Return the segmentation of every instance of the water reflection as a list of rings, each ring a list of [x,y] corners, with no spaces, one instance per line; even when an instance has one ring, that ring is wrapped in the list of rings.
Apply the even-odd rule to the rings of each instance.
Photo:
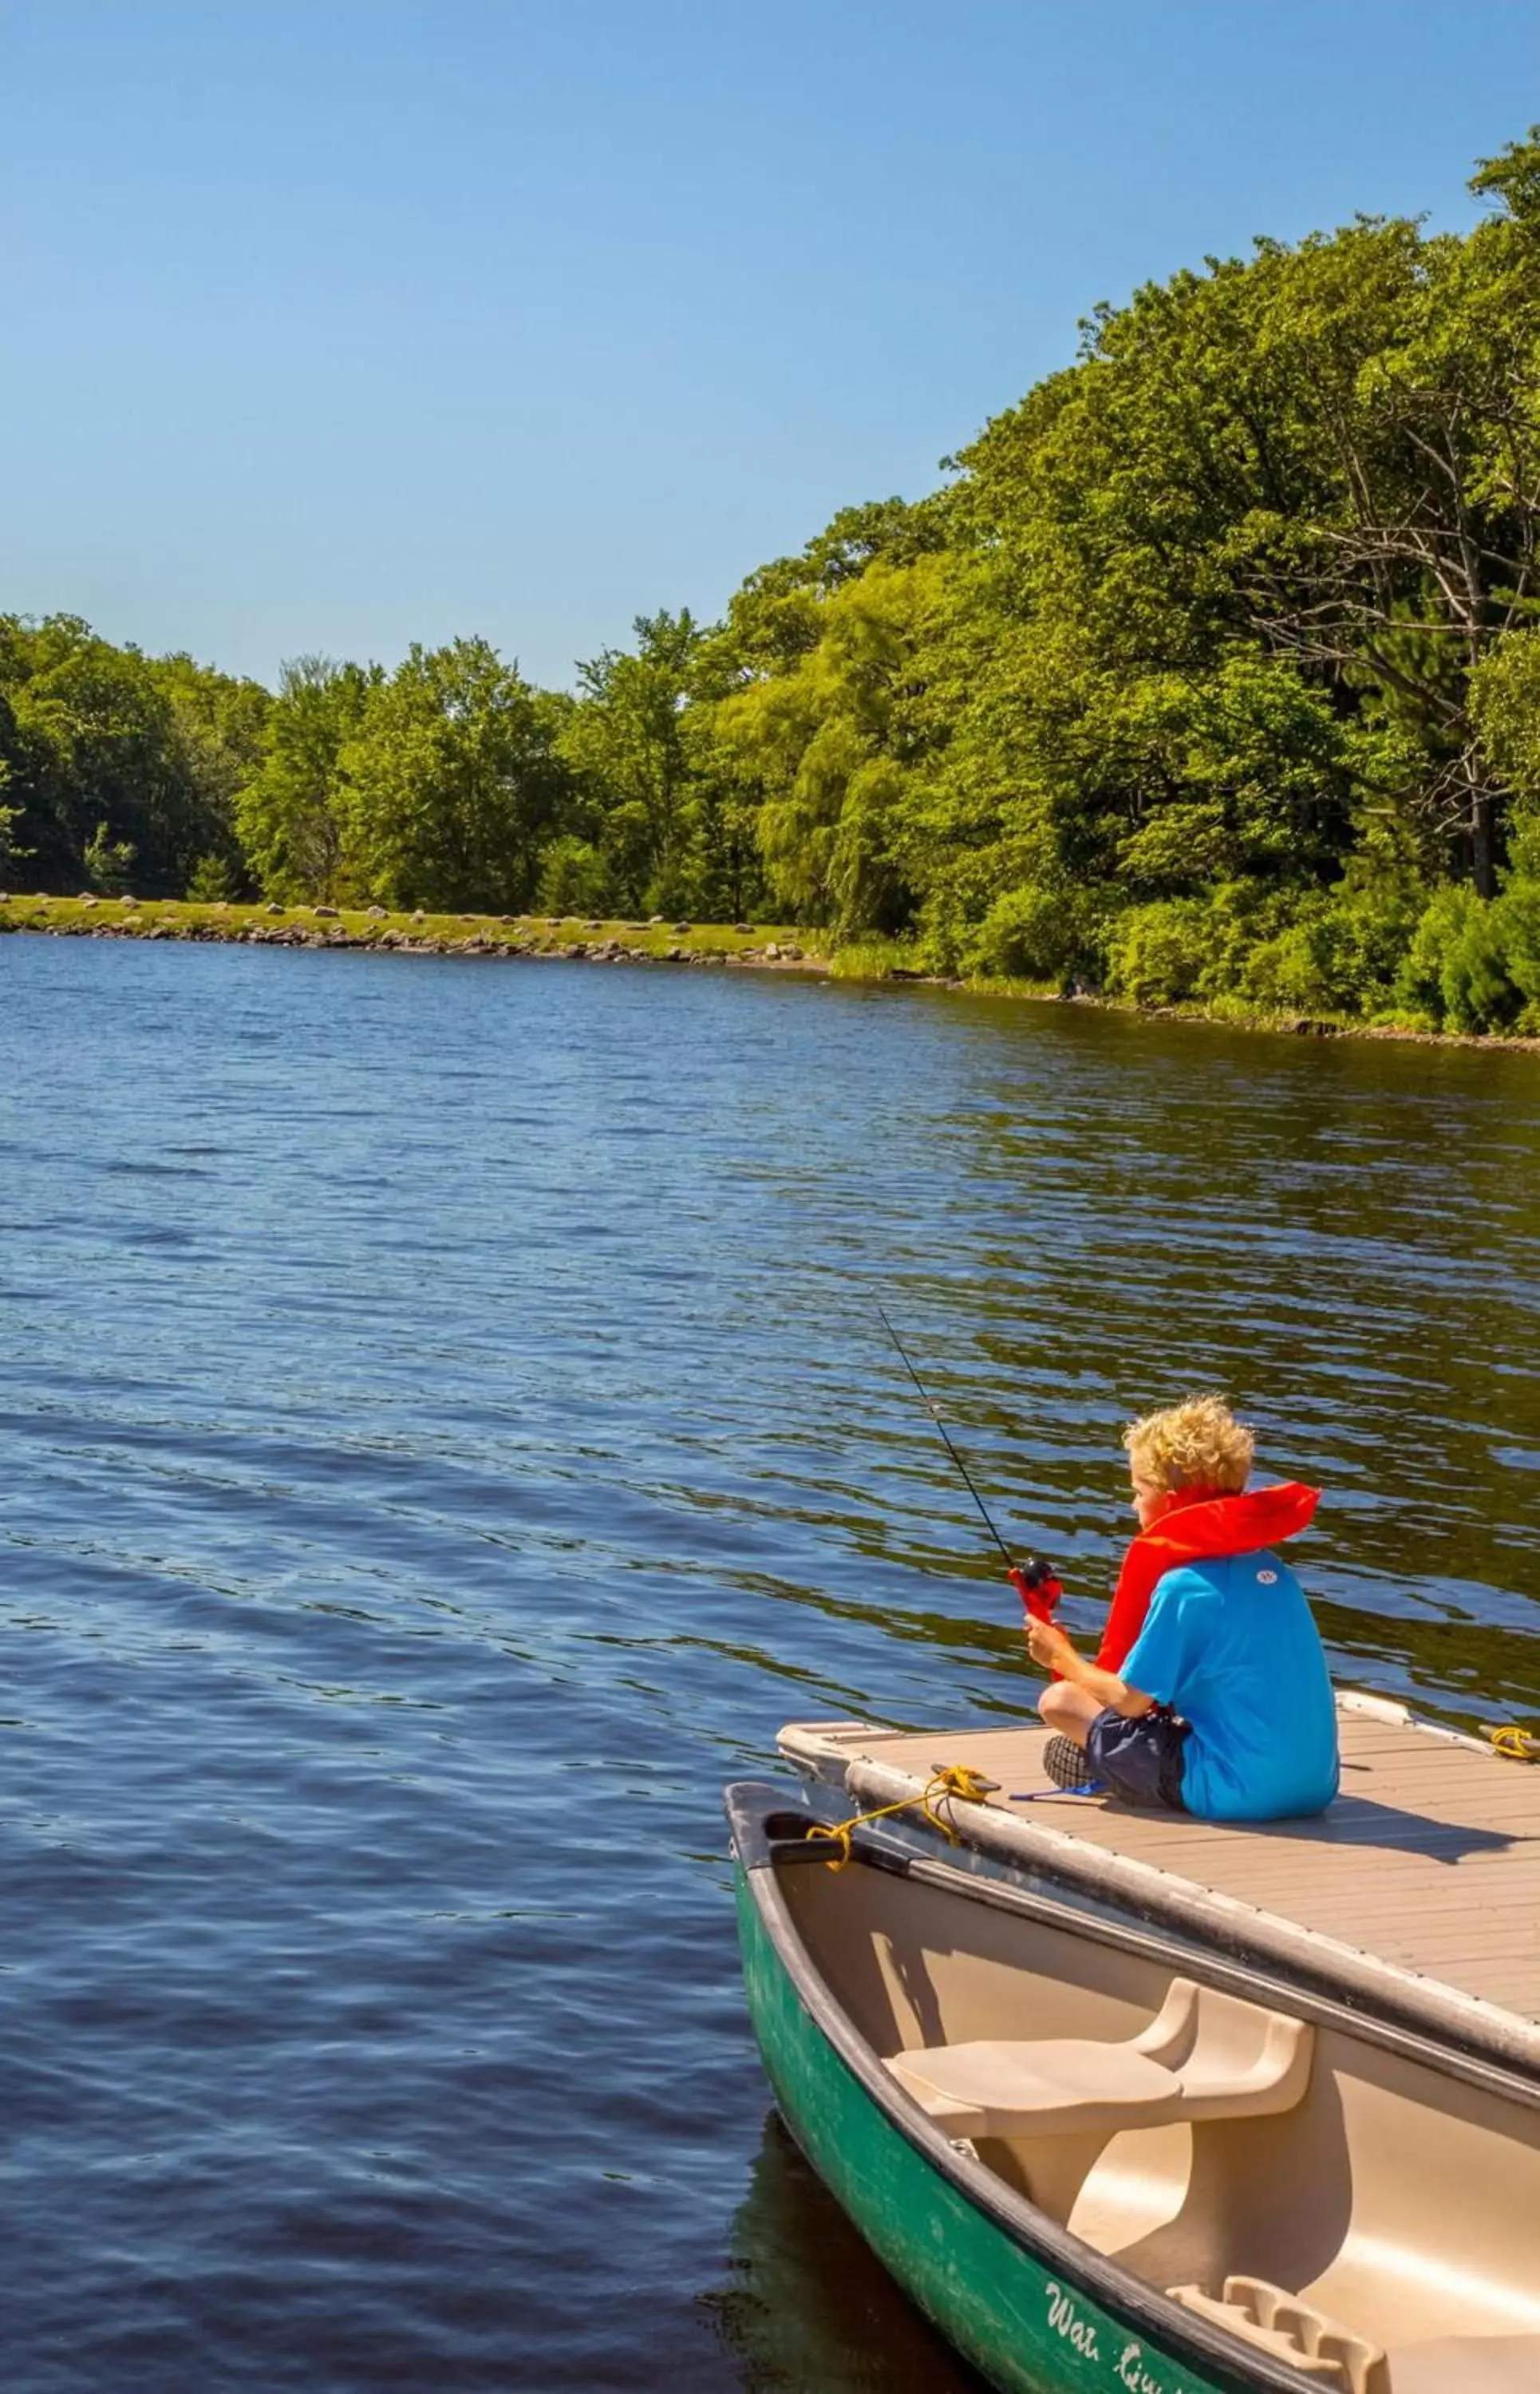
[[[733,2217],[730,2263],[725,2280],[701,2297],[702,2309],[732,2361],[742,2394],[910,2394],[920,2386],[929,2394],[982,2394],[984,2381],[967,2368],[899,2289],[803,2159],[775,2112],[766,2120],[747,2193]]]

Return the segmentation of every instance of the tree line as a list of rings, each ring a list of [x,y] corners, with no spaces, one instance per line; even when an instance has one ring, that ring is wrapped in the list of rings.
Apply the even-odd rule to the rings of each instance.
[[[1540,1027],[1540,127],[1472,178],[1486,212],[1463,236],[1379,217],[1181,273],[1088,319],[1076,362],[1038,385],[951,460],[936,493],[849,507],[800,552],[752,572],[715,625],[665,611],[636,621],[633,644],[582,664],[573,691],[537,690],[480,638],[412,651],[395,671],[310,656],[285,665],[278,690],[104,642],[75,618],[0,619],[0,869],[43,888],[116,888],[471,910],[795,919],[849,941],[895,940],[929,968],[1111,991],[1147,1004],[1191,1002],[1401,1018],[1471,1030]]]

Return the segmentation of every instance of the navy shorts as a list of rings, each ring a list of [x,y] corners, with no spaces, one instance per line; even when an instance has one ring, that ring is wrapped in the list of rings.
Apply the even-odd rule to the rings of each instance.
[[[1087,1759],[1112,1796],[1131,1806],[1186,1810],[1182,1791],[1185,1743],[1190,1726],[1163,1706],[1135,1717],[1125,1717],[1108,1707],[1090,1724],[1086,1745]]]

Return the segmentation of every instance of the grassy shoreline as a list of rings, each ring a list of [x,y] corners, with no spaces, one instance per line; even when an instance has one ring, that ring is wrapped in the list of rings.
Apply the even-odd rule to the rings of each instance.
[[[368,908],[125,898],[0,894],[0,931],[423,954],[728,967],[779,971],[865,984],[902,983],[1041,1004],[1073,1005],[1156,1020],[1199,1022],[1231,1029],[1540,1054],[1540,1038],[1495,1034],[1468,1035],[1339,1016],[1308,1017],[1229,1004],[1151,1008],[1095,993],[1069,996],[1050,985],[1016,980],[944,978],[906,962],[898,943],[877,942],[845,948],[807,944],[821,936],[784,927],[424,912]]]
[[[439,955],[549,957],[602,962],[739,965],[822,975],[829,969],[827,955],[809,950],[796,930],[775,926],[721,925],[427,912],[304,904],[6,895],[0,898],[0,931],[37,932],[48,935],[201,941]]]

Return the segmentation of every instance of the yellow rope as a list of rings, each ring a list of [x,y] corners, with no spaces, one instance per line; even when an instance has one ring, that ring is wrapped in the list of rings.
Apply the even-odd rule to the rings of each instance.
[[[998,1786],[967,1765],[935,1766],[932,1776],[921,1793],[856,1815],[841,1824],[814,1823],[809,1831],[809,1837],[828,1839],[837,1848],[823,1867],[838,1871],[850,1860],[852,1832],[859,1827],[917,1806],[953,1846],[960,1842],[957,1831],[935,1807],[950,1799],[981,1805]]]
[[[1489,1733],[1495,1752],[1506,1758],[1531,1763],[1540,1759],[1540,1736],[1515,1725],[1508,1725],[1491,1730]]]

